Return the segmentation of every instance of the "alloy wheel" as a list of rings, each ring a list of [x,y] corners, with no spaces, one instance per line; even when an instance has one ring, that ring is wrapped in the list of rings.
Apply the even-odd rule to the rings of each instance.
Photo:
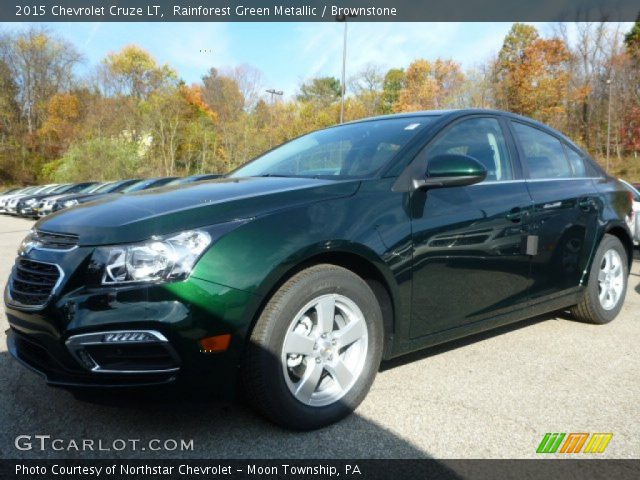
[[[602,259],[598,276],[598,284],[599,300],[601,305],[604,310],[611,310],[616,307],[621,297],[624,290],[624,269],[622,264],[622,260],[619,253],[614,249],[609,249],[604,254]]]
[[[290,391],[296,399],[307,405],[318,407],[329,405],[338,401],[352,388],[362,372],[367,354],[368,344],[368,334],[366,321],[360,308],[351,300],[345,296],[337,294],[326,294],[313,299],[301,309],[290,324],[283,343],[281,360],[284,377]]]

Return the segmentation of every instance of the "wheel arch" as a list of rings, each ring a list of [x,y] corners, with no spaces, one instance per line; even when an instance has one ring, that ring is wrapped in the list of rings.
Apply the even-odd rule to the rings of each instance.
[[[628,266],[628,270],[630,271],[632,266],[633,258],[633,241],[627,227],[619,224],[610,224],[605,230],[604,234],[609,234],[614,236],[618,238],[621,242],[625,248],[627,254]]]
[[[327,251],[318,251],[305,255],[287,269],[264,282],[260,289],[264,294],[260,303],[254,314],[246,334],[246,342],[248,342],[257,321],[269,300],[284,283],[299,272],[314,265],[323,264],[337,265],[351,271],[362,278],[370,287],[378,300],[383,314],[384,332],[383,359],[391,352],[396,319],[400,315],[399,311],[400,307],[396,283],[391,273],[372,251],[362,246],[358,252],[354,249],[338,248]]]

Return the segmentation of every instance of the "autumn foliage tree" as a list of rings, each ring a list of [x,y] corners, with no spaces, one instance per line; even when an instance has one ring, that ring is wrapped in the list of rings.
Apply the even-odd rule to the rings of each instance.
[[[494,68],[495,74],[495,96],[497,104],[503,109],[524,115],[533,117],[558,127],[562,127],[566,106],[566,96],[569,80],[569,67],[570,54],[562,40],[556,38],[548,39],[540,38],[536,29],[528,25],[514,24],[503,45]]]
[[[45,28],[29,28],[0,35],[0,184],[54,181],[107,180],[127,177],[173,175],[210,172],[225,173],[265,151],[292,138],[339,122],[342,85],[339,79],[323,74],[305,80],[297,90],[272,98],[265,92],[260,71],[248,64],[231,67],[210,66],[199,82],[187,86],[173,68],[159,62],[141,46],[130,45],[109,54],[86,74],[78,78],[76,68],[84,59],[72,44]],[[625,33],[620,25],[584,22],[575,25],[570,36],[567,24],[556,24],[551,35],[543,35],[532,25],[514,23],[497,53],[464,69],[455,60],[443,58],[416,59],[404,65],[383,66],[372,62],[348,73],[344,117],[346,121],[395,112],[470,107],[503,109],[535,118],[562,130],[600,160],[609,146],[615,171],[640,181],[640,20]],[[607,114],[610,104],[612,113],[610,123]],[[607,126],[611,127],[610,143],[607,136]]]

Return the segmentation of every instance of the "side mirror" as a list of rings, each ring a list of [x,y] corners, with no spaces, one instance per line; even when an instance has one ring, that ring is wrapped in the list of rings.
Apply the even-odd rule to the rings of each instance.
[[[466,155],[456,154],[443,154],[429,159],[425,178],[413,180],[413,185],[415,189],[441,188],[446,187],[471,185],[483,181],[486,177],[488,173],[486,169],[479,161],[472,157]]]

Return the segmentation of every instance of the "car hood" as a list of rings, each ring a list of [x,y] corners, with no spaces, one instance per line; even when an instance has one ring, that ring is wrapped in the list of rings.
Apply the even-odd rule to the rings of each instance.
[[[263,177],[227,178],[189,184],[164,187],[128,194],[115,194],[58,212],[38,222],[35,227],[44,231],[79,235],[79,245],[99,245],[142,241],[154,235],[161,235],[194,228],[202,227],[233,220],[261,216],[280,209],[351,195],[356,192],[360,182],[356,180],[329,180],[306,178]]]

